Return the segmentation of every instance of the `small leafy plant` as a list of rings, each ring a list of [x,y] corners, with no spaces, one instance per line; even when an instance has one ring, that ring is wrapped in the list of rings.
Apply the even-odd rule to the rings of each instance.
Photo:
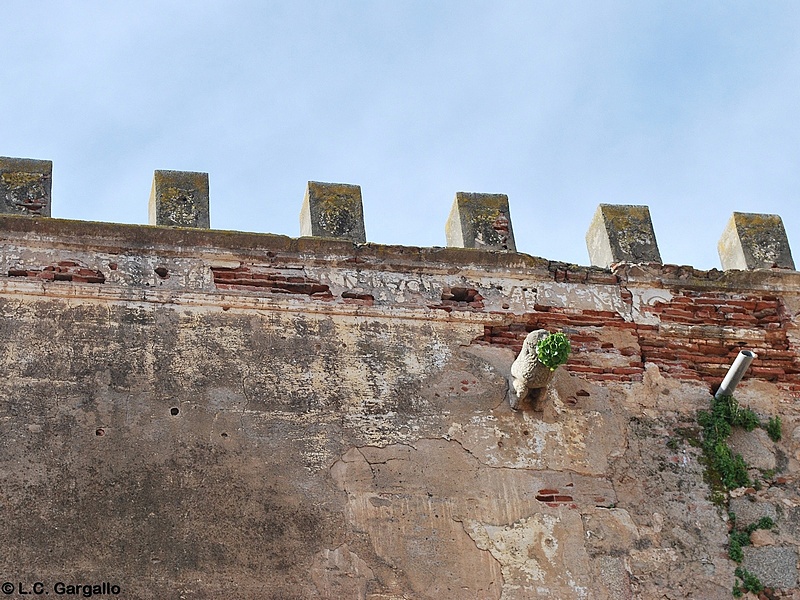
[[[751,481],[747,471],[748,467],[741,455],[733,453],[727,444],[727,439],[730,435],[732,426],[739,426],[751,431],[760,424],[758,417],[752,410],[740,407],[734,396],[721,396],[712,400],[711,411],[698,411],[698,422],[703,428],[703,449],[710,469],[726,490],[750,485]]]
[[[571,346],[568,338],[564,333],[553,333],[543,338],[537,344],[536,349],[538,360],[552,371],[559,366],[567,362],[571,350]]]
[[[728,555],[730,559],[738,563],[742,562],[743,558],[743,552],[742,547],[750,544],[749,535],[744,532],[738,531],[731,531],[730,533],[728,549]]]
[[[759,578],[740,566],[735,571],[735,576],[743,581],[741,585],[737,582],[734,586],[732,594],[736,597],[741,597],[744,590],[758,594],[765,588]]]
[[[780,441],[782,437],[781,428],[781,420],[779,416],[774,417],[769,419],[766,425],[765,424],[765,429],[772,441],[776,442]]]
[[[729,534],[729,539],[728,554],[729,558],[740,564],[743,559],[742,547],[750,545],[750,536],[755,530],[760,529],[769,530],[775,527],[775,523],[769,516],[762,517],[758,522],[749,525],[742,531],[735,530],[735,518],[731,520],[733,527]]]

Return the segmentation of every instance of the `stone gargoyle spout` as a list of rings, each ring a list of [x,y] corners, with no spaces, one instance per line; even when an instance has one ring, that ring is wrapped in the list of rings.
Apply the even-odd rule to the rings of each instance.
[[[556,367],[566,362],[571,350],[568,338],[562,333],[550,333],[543,329],[531,331],[526,337],[520,353],[512,365],[511,369],[513,392],[510,396],[511,407],[516,410],[520,407],[521,402],[528,398],[533,406],[538,410],[541,399],[554,375]]]

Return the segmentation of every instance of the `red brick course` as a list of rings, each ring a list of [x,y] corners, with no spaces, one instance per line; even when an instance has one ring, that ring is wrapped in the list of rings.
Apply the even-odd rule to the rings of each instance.
[[[266,267],[243,265],[237,268],[212,267],[213,280],[218,289],[245,290],[279,294],[293,294],[306,295],[317,299],[330,300],[333,296],[328,286],[315,280],[296,273],[287,273],[278,269],[273,269]],[[364,302],[365,298],[350,297],[349,300],[360,300]]]
[[[660,331],[659,325],[644,325],[625,321],[621,315],[609,311],[579,310],[536,305],[534,312],[516,317],[510,325],[485,326],[484,334],[476,343],[499,344],[519,351],[528,332],[536,329],[563,330],[567,332],[573,345],[573,353],[565,366],[567,370],[590,379],[609,381],[641,381],[645,363],[655,363],[664,374],[681,379],[719,383],[740,350],[747,348],[757,353],[758,357],[745,377],[764,379],[782,384],[789,389],[800,389],[800,357],[790,347],[787,331],[790,320],[780,299],[772,294],[745,296],[738,294],[695,292],[687,291],[665,302],[643,307],[642,311],[658,317],[661,323],[715,326],[719,329],[696,328],[697,337],[678,337],[675,333]],[[602,333],[614,328],[631,330],[639,346],[626,345],[618,347],[606,340]],[[603,357],[623,356],[631,358],[629,366],[601,366]],[[750,334],[747,341],[736,338],[736,329],[757,332],[764,341],[752,341]]]
[[[69,281],[79,283],[105,283],[105,277],[101,271],[87,268],[77,262],[65,260],[57,263],[40,268],[12,268],[7,272],[8,277],[23,277],[57,281]]]

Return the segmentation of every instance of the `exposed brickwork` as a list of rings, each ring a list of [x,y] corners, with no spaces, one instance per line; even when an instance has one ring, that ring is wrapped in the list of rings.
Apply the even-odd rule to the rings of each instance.
[[[740,350],[745,347],[759,354],[747,375],[785,384],[792,390],[800,389],[800,359],[790,347],[787,331],[789,318],[779,298],[773,295],[741,295],[701,292],[685,292],[666,302],[659,302],[641,308],[643,312],[657,316],[661,323],[689,327],[686,331],[671,332],[657,325],[639,324],[627,321],[619,314],[611,311],[577,310],[536,305],[534,312],[518,317],[509,325],[486,326],[484,334],[476,343],[505,345],[519,353],[527,333],[539,328],[568,331],[573,348],[573,352],[566,366],[567,370],[593,380],[608,381],[641,381],[646,362],[656,363],[661,371],[680,379],[704,380],[711,384],[719,383]],[[603,329],[630,330],[637,341],[636,345],[619,345],[604,340]],[[744,329],[763,333],[743,340],[738,333]],[[603,363],[603,355],[617,358],[613,365]],[[627,364],[620,364],[620,356],[629,359]],[[763,341],[754,341],[753,337],[763,337]]]
[[[573,496],[565,492],[561,492],[556,489],[542,489],[537,493],[536,498],[537,501],[542,502],[551,507],[556,508],[560,506],[566,506],[573,509],[577,508],[577,505],[574,501]]]
[[[507,346],[517,352],[521,350],[523,341],[529,332],[537,329],[564,330],[569,335],[573,350],[566,367],[568,371],[578,373],[589,379],[620,382],[641,381],[644,368],[638,347],[628,345],[617,347],[612,343],[602,341],[601,328],[609,327],[634,331],[638,328],[647,328],[652,326],[640,325],[627,321],[618,313],[611,311],[589,310],[578,310],[540,305],[535,305],[535,312],[522,315],[509,325],[485,327],[484,335],[475,342],[483,344],[497,344]],[[613,364],[603,366],[597,359],[602,356],[613,358]]]
[[[298,294],[320,299],[333,299],[329,286],[304,276],[300,270],[280,269],[255,265],[243,265],[237,268],[217,267],[212,267],[213,281],[218,289],[245,290],[256,290],[269,293],[290,294]]]
[[[657,302],[642,309],[658,316],[662,323],[703,326],[687,330],[688,335],[670,335],[662,331],[642,331],[639,336],[643,360],[658,364],[661,370],[681,379],[701,379],[716,384],[724,375],[741,348],[745,347],[759,354],[748,372],[748,376],[790,384],[800,384],[800,360],[790,346],[787,331],[789,318],[780,299],[773,295],[757,295],[747,296],[735,294],[685,292],[666,302]],[[734,328],[752,330],[763,334],[763,341],[743,340],[737,335]]]
[[[68,281],[79,283],[105,283],[105,277],[101,271],[87,268],[76,261],[64,260],[52,265],[47,266],[40,268],[12,268],[8,270],[7,277],[23,277],[36,278],[45,280]]]
[[[576,509],[580,506],[592,506],[607,507],[614,504],[614,499],[604,496],[588,493],[578,493],[571,482],[563,486],[567,489],[560,489],[554,486],[541,489],[536,493],[535,499],[540,502],[552,508],[563,508]]]

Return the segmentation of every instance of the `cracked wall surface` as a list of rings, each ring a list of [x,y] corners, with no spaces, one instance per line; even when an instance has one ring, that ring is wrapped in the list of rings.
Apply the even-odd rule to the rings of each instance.
[[[0,548],[0,567],[10,580],[54,582],[70,578],[115,582],[132,598],[400,599],[657,598],[730,598],[735,564],[727,558],[728,516],[712,500],[700,454],[696,410],[708,407],[711,388],[742,346],[760,354],[736,395],[764,418],[781,415],[784,436],[777,444],[764,435],[738,433],[731,443],[772,477],[762,490],[739,490],[740,510],[773,515],[779,527],[747,552],[753,568],[796,561],[800,535],[800,504],[795,477],[800,458],[800,364],[797,357],[800,278],[794,271],[706,272],[668,265],[620,265],[613,270],[578,267],[512,253],[374,246],[327,240],[60,221],[0,216],[0,522],[6,541]],[[573,356],[555,375],[542,411],[509,408],[510,367],[528,330],[564,330],[572,340]],[[792,597],[797,572],[781,570],[773,585],[775,597]]]

